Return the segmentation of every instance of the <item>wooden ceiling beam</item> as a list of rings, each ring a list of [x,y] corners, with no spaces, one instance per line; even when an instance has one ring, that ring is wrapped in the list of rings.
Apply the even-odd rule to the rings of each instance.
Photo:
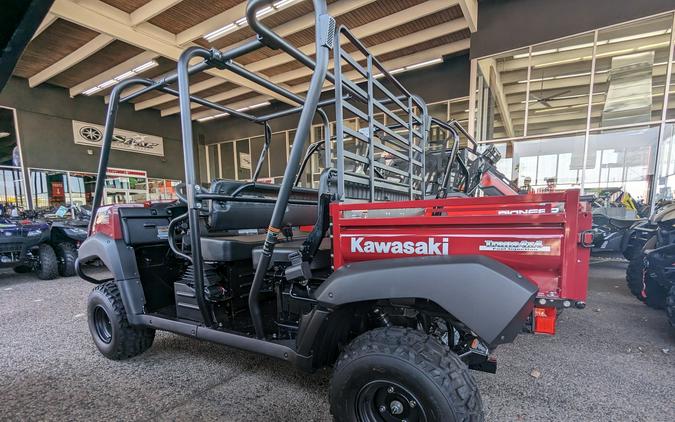
[[[160,14],[181,2],[183,0],[151,0],[151,1],[130,13],[130,19],[132,26],[134,26],[147,21]]]
[[[115,39],[107,34],[100,34],[84,45],[48,67],[29,78],[29,87],[35,87],[73,66],[110,44]]]
[[[217,19],[217,25],[213,22],[206,21],[199,25],[206,24],[197,30],[196,26],[177,35],[177,43],[180,44],[185,40],[189,39],[191,41],[236,19],[243,16],[244,11],[237,11],[229,14],[236,7],[222,13],[228,13],[227,17],[219,17],[223,14],[217,16],[211,19]],[[306,15],[285,23],[274,28],[274,31],[281,36],[286,36],[304,30],[314,25],[314,18],[310,15]],[[340,0],[333,3],[328,6],[328,13],[335,17],[357,9],[375,1],[376,0]],[[135,104],[135,109],[140,110],[156,106],[173,100],[176,98],[169,94],[163,94]],[[216,86],[225,82],[225,81],[213,78],[194,85],[190,88],[192,93],[196,93]],[[255,67],[247,66],[247,69],[255,72],[273,65],[266,62],[266,64]],[[293,60],[288,54],[281,53],[275,57],[280,56],[287,57],[288,61]],[[234,48],[242,44],[242,42],[238,42],[226,48]],[[241,90],[235,89],[236,95],[240,95]]]
[[[56,0],[52,7],[51,12],[59,17],[85,27],[105,34],[116,39],[143,49],[148,50],[177,62],[184,49],[178,46],[140,32],[106,15],[78,5],[71,0]],[[252,90],[289,104],[296,105],[296,103],[289,99],[229,71],[212,69],[206,72],[213,76],[226,79],[239,85],[248,87]]]
[[[452,1],[444,0],[430,0],[420,5],[405,9],[393,14],[376,20],[367,24],[352,29],[351,31],[357,38],[364,38],[410,22],[453,6]],[[295,60],[288,54],[281,53],[247,65],[247,69],[254,72],[259,72]],[[289,35],[291,30],[296,31],[305,29],[307,15],[293,21],[273,29],[282,36]],[[139,110],[156,106],[176,99],[172,95],[164,94],[135,104],[135,109]],[[346,13],[354,9],[341,5],[344,1],[331,4],[341,6],[330,11],[333,16],[337,16],[341,13]],[[207,89],[219,84],[217,80],[209,83],[203,82],[200,87],[191,87],[191,93],[200,93],[200,88]],[[315,43],[309,43],[299,48],[304,53],[310,55],[315,53]],[[217,97],[213,100],[209,96],[210,101],[222,101],[226,98]],[[237,90],[237,94],[227,97],[232,98],[242,94]],[[459,19],[455,21],[462,22]],[[230,94],[234,94],[233,90]]]
[[[459,4],[463,14],[467,22],[469,28],[472,33],[477,31],[478,19],[478,0],[459,0]]]
[[[457,19],[433,27],[371,47],[370,51],[374,56],[383,55],[389,53],[422,43],[430,39],[434,39],[466,28],[467,26],[464,19]],[[269,78],[273,83],[284,83],[292,80],[311,75],[313,70],[305,67],[301,67]],[[234,92],[240,90],[230,90],[205,98],[212,102],[219,102],[242,95],[247,92]],[[162,110],[162,115],[168,115],[180,112],[177,106]],[[365,56],[359,53],[352,53],[352,57],[359,61],[365,59]],[[334,68],[334,61],[329,62],[329,69]],[[192,104],[192,109],[200,106],[196,104]]]
[[[43,20],[33,35],[31,39],[32,40],[36,38],[38,36],[53,23],[56,21],[57,17],[49,13],[48,13]]]

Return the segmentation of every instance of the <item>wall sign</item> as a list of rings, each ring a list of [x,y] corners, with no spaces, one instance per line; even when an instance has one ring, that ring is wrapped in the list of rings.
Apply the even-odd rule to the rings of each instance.
[[[113,137],[112,148],[114,149],[160,156],[164,156],[163,141],[162,137],[150,135],[119,129],[115,129]],[[73,128],[74,142],[77,144],[101,147],[104,129],[104,126],[73,120]]]

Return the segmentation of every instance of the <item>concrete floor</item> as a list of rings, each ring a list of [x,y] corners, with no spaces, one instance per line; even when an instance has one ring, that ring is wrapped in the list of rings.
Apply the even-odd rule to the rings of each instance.
[[[86,297],[92,286],[75,278],[39,282],[31,276],[2,272],[0,276],[0,420],[88,420],[101,418],[119,420],[222,420],[291,421],[330,420],[327,402],[328,371],[307,376],[278,361],[228,348],[164,333],[158,335],[152,348],[142,356],[123,362],[108,361],[99,354],[91,341],[84,314]],[[675,421],[675,331],[668,326],[663,313],[648,308],[629,295],[624,280],[625,263],[593,263],[587,310],[566,310],[558,324],[558,335],[554,337],[520,335],[514,344],[498,348],[499,366],[497,375],[475,373],[482,395],[487,421],[567,420]],[[530,375],[535,368],[541,374],[537,379]]]

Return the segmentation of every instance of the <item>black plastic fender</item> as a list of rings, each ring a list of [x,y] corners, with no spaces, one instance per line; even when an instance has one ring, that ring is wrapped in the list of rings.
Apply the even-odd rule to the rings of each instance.
[[[126,310],[128,319],[134,325],[137,320],[136,315],[142,315],[145,302],[145,298],[133,248],[125,244],[123,240],[116,240],[104,234],[96,233],[85,240],[78,249],[78,257],[75,264],[77,274],[83,279],[93,283],[101,282],[106,280],[97,280],[85,274],[81,268],[82,264],[99,258],[111,273],[120,291],[122,300]]]
[[[489,345],[511,342],[522,329],[526,319],[531,313],[538,287],[511,268],[491,258],[477,255],[415,257],[358,262],[345,265],[334,272],[317,290],[315,296],[320,305],[331,308],[358,302],[387,299],[408,298],[426,299],[435,303],[464,324]]]

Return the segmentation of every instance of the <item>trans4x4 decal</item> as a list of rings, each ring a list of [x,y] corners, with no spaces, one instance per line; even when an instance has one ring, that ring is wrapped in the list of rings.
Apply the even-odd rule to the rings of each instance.
[[[449,242],[448,238],[441,238],[439,242],[433,237],[429,237],[427,241],[378,241],[368,240],[364,237],[352,237],[350,244],[350,251],[354,253],[360,253],[414,255],[449,255]]]
[[[543,240],[530,241],[526,240],[514,241],[503,241],[485,240],[483,245],[479,246],[479,251],[497,251],[520,252],[551,252],[551,246],[544,244]]]

